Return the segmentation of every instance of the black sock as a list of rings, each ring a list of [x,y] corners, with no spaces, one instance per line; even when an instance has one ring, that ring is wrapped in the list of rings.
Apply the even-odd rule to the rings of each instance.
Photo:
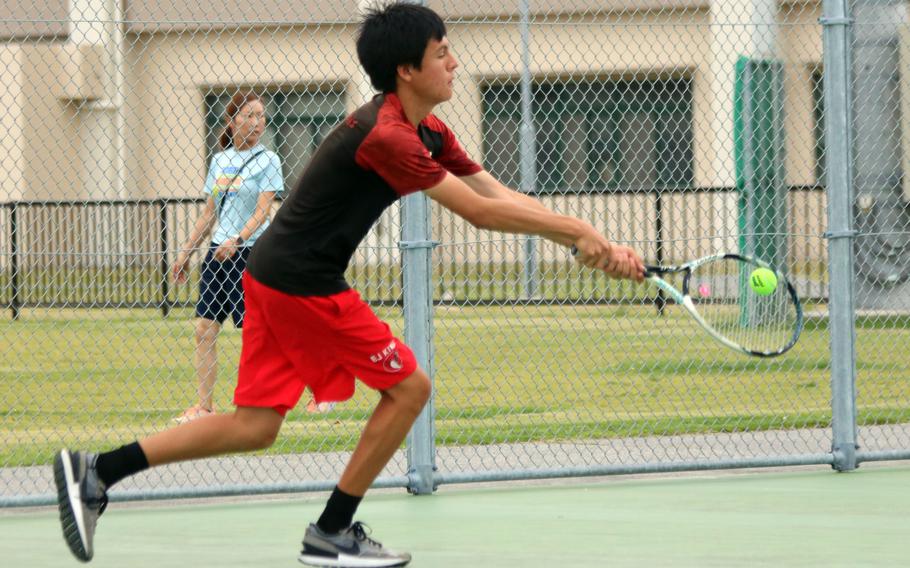
[[[138,441],[109,452],[100,454],[96,462],[96,469],[100,478],[109,489],[114,484],[129,476],[149,468],[147,459]]]
[[[325,533],[333,534],[349,527],[352,523],[354,515],[359,504],[363,497],[352,496],[342,491],[336,486],[333,491],[323,512],[317,523],[318,528]]]

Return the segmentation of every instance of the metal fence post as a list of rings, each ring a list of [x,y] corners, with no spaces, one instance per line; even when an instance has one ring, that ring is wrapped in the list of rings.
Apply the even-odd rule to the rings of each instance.
[[[402,264],[403,312],[405,329],[405,340],[414,353],[418,364],[426,371],[433,386],[432,270],[431,265],[432,248],[437,244],[431,241],[431,224],[428,198],[421,191],[405,197],[401,203],[401,240],[399,247],[402,251]],[[415,494],[431,494],[435,489],[434,474],[435,470],[434,419],[434,395],[432,395],[416,420],[407,438],[408,492]],[[426,0],[412,0],[413,4],[426,5]]]
[[[158,201],[159,245],[161,257],[160,261],[161,295],[160,306],[163,317],[168,317],[171,307],[171,303],[169,299],[170,290],[169,281],[169,267],[167,254],[168,250],[167,200],[162,199]]]
[[[664,238],[663,219],[663,203],[661,190],[657,189],[655,193],[655,200],[654,204],[655,220],[656,244],[655,256],[656,264],[659,266],[664,264],[664,247],[663,242]],[[666,298],[662,289],[658,289],[654,301],[658,315],[663,316],[667,302]]]
[[[841,472],[856,469],[856,399],[855,384],[856,366],[854,304],[853,180],[852,75],[851,44],[853,33],[848,0],[824,0],[822,20],[824,48],[824,93],[826,120],[826,173],[828,196],[829,304],[831,359],[832,415],[832,437],[833,467]]]
[[[519,0],[520,22],[520,31],[522,50],[521,92],[521,121],[519,137],[520,157],[520,190],[527,194],[535,194],[537,190],[537,179],[536,162],[537,158],[536,141],[536,131],[534,123],[533,90],[530,62],[530,7],[529,0]],[[538,295],[540,277],[538,264],[537,247],[538,240],[536,236],[529,235],[523,238],[522,288],[525,299],[535,299]]]
[[[13,320],[18,320],[20,313],[19,282],[19,262],[18,251],[19,247],[18,215],[17,203],[11,203],[10,208],[9,226],[10,234],[10,261],[9,265],[10,273],[10,302],[9,306]]]
[[[402,200],[402,237],[399,246],[402,251],[403,273],[403,311],[405,327],[405,340],[415,354],[418,364],[426,371],[433,383],[433,350],[431,253],[434,243],[430,241],[430,212],[428,199],[423,193],[419,192],[408,196]],[[415,422],[407,439],[408,491],[415,494],[428,494],[434,491],[435,452],[434,439],[434,400],[432,395]]]

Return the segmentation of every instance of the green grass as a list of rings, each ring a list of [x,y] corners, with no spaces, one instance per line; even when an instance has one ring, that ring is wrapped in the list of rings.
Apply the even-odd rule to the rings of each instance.
[[[668,308],[664,317],[656,317],[652,306],[557,306],[439,307],[434,311],[437,436],[439,444],[481,444],[823,427],[830,425],[829,338],[824,319],[810,321],[797,347],[781,358],[765,360],[747,358],[713,343],[677,308]],[[101,449],[167,428],[171,418],[192,402],[194,392],[192,311],[178,310],[165,320],[156,310],[62,310],[28,309],[18,321],[0,320],[0,466],[48,464],[54,450],[66,444]],[[907,320],[890,318],[858,324],[858,393],[861,424],[910,422],[910,360],[905,355],[910,333]],[[292,411],[272,453],[351,450],[377,396],[362,386],[353,398],[328,415],[311,416],[300,408]],[[220,409],[229,409],[240,346],[240,333],[227,326],[219,342],[221,361],[216,403]],[[398,308],[377,309],[398,335],[404,336]]]

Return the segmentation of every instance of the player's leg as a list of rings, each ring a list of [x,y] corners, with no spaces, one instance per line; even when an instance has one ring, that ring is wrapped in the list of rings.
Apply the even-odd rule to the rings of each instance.
[[[398,449],[430,395],[430,383],[426,373],[418,369],[395,386],[381,392],[380,400],[365,428],[338,485],[333,492],[320,519],[308,527],[303,542],[303,550],[299,559],[302,563],[315,566],[337,566],[358,565],[382,567],[403,566],[411,560],[410,554],[391,550],[369,537],[362,523],[353,523],[353,516],[367,490]]]
[[[425,372],[418,368],[413,374],[391,388],[380,392],[380,400],[367,423],[359,441],[343,473],[338,485],[341,490],[352,495],[364,495],[399,447],[430,396],[430,381]]]
[[[284,413],[296,405],[306,385],[310,385],[318,402],[347,400],[354,393],[354,376],[381,393],[379,408],[367,427],[366,440],[360,446],[349,475],[354,488],[368,487],[398,447],[429,396],[429,381],[425,373],[418,370],[413,352],[392,335],[388,326],[381,322],[353,289],[330,296],[303,297],[285,294],[259,283],[248,272],[243,279],[246,307],[240,368],[234,401],[239,405],[270,407]],[[402,566],[410,560],[410,555],[391,552],[367,537],[362,525],[350,522],[361,497],[352,497],[337,488],[328,506],[327,518],[341,519],[342,529],[329,534],[313,524],[307,529],[301,561],[319,566]]]
[[[149,466],[153,466],[232,453],[252,451],[268,448],[272,445],[279,432],[284,417],[272,408],[238,407],[234,413],[211,416],[155,434],[141,441],[140,445],[148,461]]]
[[[58,503],[64,537],[71,551],[79,560],[88,561],[93,557],[93,538],[97,521],[107,505],[107,489],[122,479],[155,465],[244,451],[250,451],[267,448],[273,443],[281,427],[283,416],[271,408],[240,407],[232,414],[216,415],[181,425],[154,435],[144,440],[101,454],[64,450],[58,452],[54,462],[54,473],[58,494]]]
[[[238,389],[243,392],[240,400],[235,393],[236,411],[232,414],[205,417],[100,455],[63,450],[58,454],[54,466],[61,520],[66,541],[75,556],[87,562],[93,555],[92,544],[95,525],[107,502],[106,489],[121,479],[154,465],[233,452],[265,448],[271,445],[278,433],[285,413],[296,403],[304,386],[295,369],[294,362],[283,358],[254,295],[248,295],[248,315],[244,327],[244,344],[238,376]]]
[[[430,381],[425,372],[418,368],[413,354],[409,348],[392,335],[388,325],[382,322],[354,290],[332,297],[338,306],[339,320],[331,324],[335,346],[334,353],[346,369],[364,383],[380,392],[380,400],[368,422],[342,476],[317,523],[310,525],[305,534],[300,560],[305,564],[320,566],[368,565],[373,566],[402,566],[410,562],[410,555],[389,550],[367,536],[361,523],[352,523],[357,507],[368,489],[399,447],[430,396]]]

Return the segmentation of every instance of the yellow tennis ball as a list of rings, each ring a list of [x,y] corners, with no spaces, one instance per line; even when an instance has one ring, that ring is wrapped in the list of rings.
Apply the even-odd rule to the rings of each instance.
[[[757,268],[750,274],[750,285],[753,291],[759,295],[764,296],[772,294],[775,290],[778,283],[776,275],[773,271],[767,268]]]

